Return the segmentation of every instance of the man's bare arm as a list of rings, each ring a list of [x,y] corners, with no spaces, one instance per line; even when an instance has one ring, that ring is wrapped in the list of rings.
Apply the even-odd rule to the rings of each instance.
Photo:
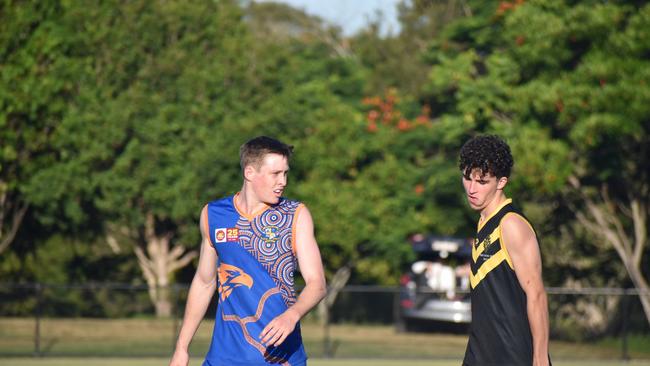
[[[501,222],[501,237],[505,244],[512,261],[517,278],[527,297],[527,313],[533,340],[533,366],[548,366],[548,347],[549,329],[547,297],[542,278],[542,266],[539,246],[533,230],[523,218],[515,214],[509,214]]]
[[[201,241],[200,256],[197,270],[192,281],[188,295],[183,322],[176,345],[174,354],[170,362],[170,366],[187,366],[189,362],[189,356],[188,351],[189,345],[205,314],[216,288],[217,260],[217,255],[215,250],[210,242],[209,234],[205,228],[207,224],[207,205],[202,210],[200,221]]]
[[[308,209],[304,205],[298,214],[295,243],[297,256],[301,274],[306,284],[295,304],[269,323],[260,334],[260,338],[265,345],[279,346],[294,329],[299,320],[316,305],[326,295],[326,283],[319,249],[315,238],[312,217]]]

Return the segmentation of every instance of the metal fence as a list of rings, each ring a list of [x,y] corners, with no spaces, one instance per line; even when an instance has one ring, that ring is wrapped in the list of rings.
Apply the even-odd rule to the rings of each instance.
[[[171,353],[181,322],[188,289],[187,285],[175,285],[170,288],[173,311],[169,318],[157,318],[146,286],[95,283],[79,285],[25,284],[0,284],[0,356],[121,356],[128,357],[151,356],[167,356]],[[462,355],[467,338],[467,327],[449,327],[441,322],[421,322],[417,333],[399,332],[402,290],[398,287],[368,286],[346,286],[339,294],[329,313],[329,323],[322,322],[315,310],[302,321],[303,337],[309,353],[316,357],[373,357],[456,358]],[[632,359],[650,359],[650,329],[635,289],[603,288],[570,289],[566,288],[548,288],[552,354],[557,358]],[[211,305],[192,345],[192,354],[199,355],[209,348],[216,305]]]

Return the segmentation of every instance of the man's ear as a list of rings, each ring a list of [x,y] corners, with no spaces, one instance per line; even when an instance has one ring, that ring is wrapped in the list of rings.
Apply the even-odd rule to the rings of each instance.
[[[508,182],[508,178],[506,177],[502,177],[498,179],[497,184],[497,189],[499,190],[503,190],[507,184]]]
[[[244,169],[244,179],[248,181],[252,180],[253,177],[256,172],[256,170],[253,165],[247,165]]]

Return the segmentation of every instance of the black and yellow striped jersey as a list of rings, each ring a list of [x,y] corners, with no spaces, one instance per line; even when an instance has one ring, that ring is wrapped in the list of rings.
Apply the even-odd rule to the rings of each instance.
[[[526,218],[512,206],[511,200],[507,199],[485,220],[479,224],[476,237],[472,249],[471,273],[470,277],[472,318],[468,344],[463,364],[468,366],[479,365],[532,365],[533,348],[532,339],[527,313],[526,295],[519,283],[514,270],[513,264],[501,235],[501,222],[504,217],[511,214],[518,215],[528,223]]]

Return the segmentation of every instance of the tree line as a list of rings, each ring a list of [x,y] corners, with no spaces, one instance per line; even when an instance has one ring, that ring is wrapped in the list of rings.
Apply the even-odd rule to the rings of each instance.
[[[359,284],[394,284],[413,256],[407,240],[414,233],[472,236],[476,217],[465,205],[457,162],[458,150],[465,140],[478,133],[497,133],[510,143],[516,160],[509,192],[539,230],[547,285],[574,287],[616,286],[641,289],[641,307],[650,320],[648,217],[650,204],[648,151],[650,120],[650,5],[644,1],[501,1],[415,0],[399,3],[400,32],[381,36],[382,17],[376,17],[358,34],[345,38],[339,28],[285,5],[228,0],[47,2],[7,0],[0,4],[0,272],[2,282],[84,283],[89,281],[146,284],[157,315],[171,314],[170,284],[190,282],[197,256],[199,211],[207,201],[236,192],[241,181],[237,147],[249,138],[266,133],[296,146],[287,195],[305,202],[311,209],[328,276]],[[556,313],[576,313],[588,306],[603,314],[619,309],[617,303],[564,305]]]

